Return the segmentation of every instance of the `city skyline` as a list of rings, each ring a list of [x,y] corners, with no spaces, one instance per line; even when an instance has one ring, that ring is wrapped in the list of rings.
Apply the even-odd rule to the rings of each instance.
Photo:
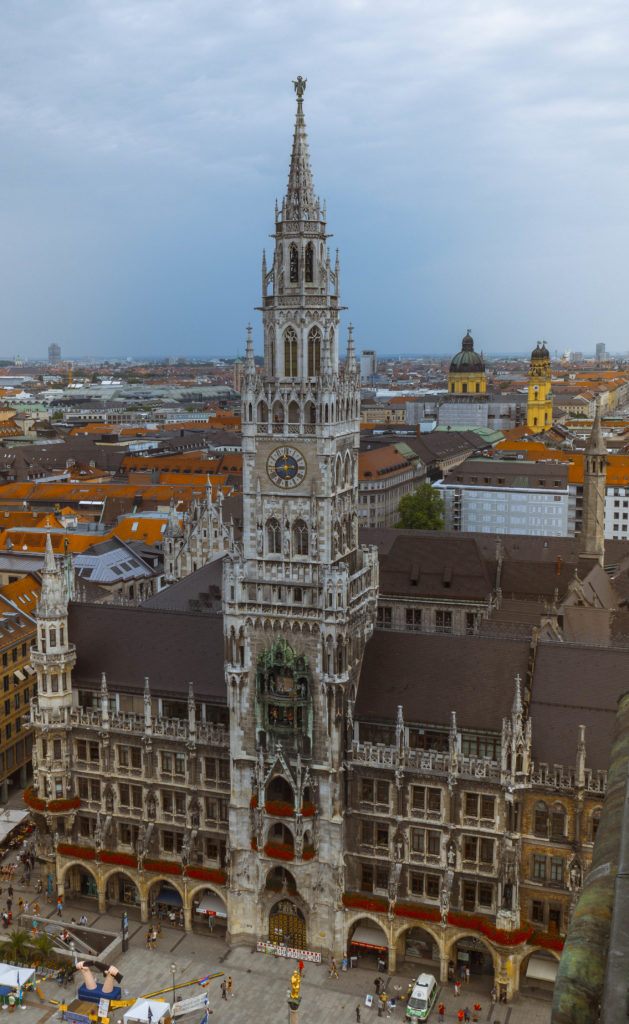
[[[3,64],[0,111],[5,141],[0,203],[5,227],[0,258],[6,290],[0,325],[1,355],[41,356],[55,342],[69,355],[229,355],[243,351],[247,321],[252,319],[257,354],[262,351],[259,319],[261,246],[274,225],[269,195],[283,195],[294,106],[291,82],[299,73],[308,79],[305,108],[316,191],[326,200],[341,259],[341,297],[349,309],[342,324],[355,323],[357,349],[374,348],[379,354],[454,354],[469,322],[478,351],[523,354],[544,336],[552,350],[592,351],[599,341],[612,353],[628,349],[620,310],[626,214],[624,184],[627,155],[623,39],[628,16],[621,5],[515,4],[414,5],[398,0],[383,14],[373,2],[322,4],[305,12],[283,3],[229,6],[96,0],[92,3],[6,5],[1,15]]]

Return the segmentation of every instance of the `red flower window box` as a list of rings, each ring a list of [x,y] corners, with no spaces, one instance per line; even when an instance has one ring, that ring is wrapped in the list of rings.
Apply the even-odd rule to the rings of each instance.
[[[312,817],[315,812],[315,807],[314,803],[308,802],[304,802],[301,809],[301,814],[306,817]]]
[[[57,847],[57,852],[62,855],[75,857],[90,860],[94,860],[96,856],[96,852],[93,848],[63,843],[59,843]]]
[[[265,810],[269,815],[288,817],[293,815],[295,810],[294,805],[286,801],[276,800],[265,801]]]
[[[303,850],[303,860],[310,860],[314,858],[314,846],[305,846]]]
[[[215,883],[215,884],[224,885],[226,881],[226,872],[216,869],[209,869],[201,867],[189,867],[186,873],[189,878],[197,879]]]
[[[28,787],[24,792],[23,797],[25,803],[33,809],[41,811],[47,810],[53,813],[63,812],[78,808],[81,804],[81,798],[77,796],[56,799],[47,801],[35,795],[32,787]]]
[[[154,872],[175,875],[181,875],[183,869],[181,864],[176,862],[159,860],[149,860],[144,860],[144,868],[149,871]]]
[[[270,857],[286,861],[294,861],[294,849],[287,844],[279,843],[267,842],[264,847],[264,853]]]
[[[98,854],[98,858],[101,862],[115,864],[121,866],[137,867],[137,859],[134,855],[109,851],[102,851]]]
[[[345,893],[343,896],[343,902],[346,907],[368,910],[374,912],[387,912],[388,908],[388,903],[384,898],[376,897],[354,893]]]

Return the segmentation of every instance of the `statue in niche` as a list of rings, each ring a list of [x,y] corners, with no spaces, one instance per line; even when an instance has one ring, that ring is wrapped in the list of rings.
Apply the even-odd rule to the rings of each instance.
[[[150,819],[155,819],[156,815],[156,803],[154,794],[150,792],[147,797],[146,809],[147,813],[147,817]]]
[[[570,865],[569,874],[569,886],[571,890],[575,891],[581,888],[582,880],[582,874],[580,864],[575,858]]]
[[[452,840],[448,843],[446,852],[448,867],[454,867],[456,860],[456,847],[454,842]]]

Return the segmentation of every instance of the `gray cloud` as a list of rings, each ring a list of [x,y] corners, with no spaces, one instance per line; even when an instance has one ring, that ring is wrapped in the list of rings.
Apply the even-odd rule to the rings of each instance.
[[[484,350],[528,347],[543,332],[554,347],[586,348],[603,339],[612,348],[627,349],[620,307],[627,218],[628,110],[626,40],[628,16],[622,3],[416,0],[341,0],[316,3],[183,0],[7,0],[0,9],[0,120],[4,158],[0,166],[1,266],[7,290],[0,318],[3,353],[41,354],[51,340],[60,340],[66,352],[234,352],[258,298],[260,251],[272,226],[273,200],[285,187],[293,114],[291,81],[299,72],[309,77],[306,108],[316,186],[327,197],[331,228],[342,251],[344,296],[365,348],[452,351],[470,321]]]

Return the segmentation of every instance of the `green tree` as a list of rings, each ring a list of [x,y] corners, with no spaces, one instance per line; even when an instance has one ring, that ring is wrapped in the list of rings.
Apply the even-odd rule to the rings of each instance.
[[[5,940],[0,947],[0,954],[4,957],[9,957],[12,961],[25,962],[29,955],[30,934],[26,929],[13,928],[8,934]]]
[[[41,958],[41,962],[46,965],[54,960],[53,953],[55,946],[55,941],[47,931],[39,934],[30,942],[32,949],[36,951],[37,955]]]
[[[438,491],[426,481],[411,493],[402,498],[398,506],[399,520],[396,524],[396,528],[410,529],[439,530],[443,528],[444,522],[444,502]]]

